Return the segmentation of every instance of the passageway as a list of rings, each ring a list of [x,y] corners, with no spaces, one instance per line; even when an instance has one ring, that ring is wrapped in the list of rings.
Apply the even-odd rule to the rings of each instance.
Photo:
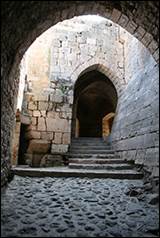
[[[158,204],[159,196],[158,191],[159,185],[159,159],[158,155],[159,147],[158,106],[159,34],[159,19],[158,15],[159,1],[97,1],[93,2],[75,1],[22,1],[22,5],[17,2],[3,1],[2,24],[2,93],[2,124],[1,128],[2,134],[1,171],[2,197],[1,221],[2,237],[159,237],[159,217]],[[27,105],[31,116],[30,137],[32,141],[30,147],[28,158],[32,158],[35,149],[42,150],[49,157],[43,157],[48,163],[51,154],[55,160],[55,154],[63,151],[65,154],[70,144],[70,131],[72,142],[70,166],[74,167],[76,163],[85,177],[39,177],[35,176],[31,178],[34,167],[30,169],[30,174],[26,176],[28,169],[21,160],[21,166],[16,169],[22,169],[23,176],[12,175],[14,170],[11,166],[12,133],[15,119],[15,102],[17,98],[20,62],[28,48],[37,37],[58,22],[77,16],[91,14],[107,18],[113,22],[105,24],[105,29],[98,23],[94,30],[93,39],[90,33],[83,34],[79,30],[80,36],[74,37],[74,30],[71,26],[71,39],[66,40],[68,32],[58,36],[54,43],[58,49],[53,53],[54,57],[47,57],[45,64],[52,58],[54,63],[52,70],[43,70],[37,60],[33,61],[39,71],[45,73],[42,77],[42,82],[49,71],[49,87],[48,94],[40,94],[41,100],[29,92]],[[134,164],[139,173],[144,172],[144,179],[127,180],[123,171]],[[95,175],[102,173],[107,174],[106,179],[94,177],[91,168],[101,170]],[[116,179],[107,176],[115,172],[115,167],[123,175]],[[111,134],[111,144],[102,145],[107,142],[101,138]],[[39,175],[47,169],[50,173],[50,168],[36,168]],[[73,114],[72,109],[73,84],[75,80]],[[39,87],[41,78],[34,77]],[[26,150],[26,145],[22,139],[22,149]],[[92,173],[92,179],[88,178],[86,173]],[[129,34],[124,33],[120,27],[124,28]],[[133,170],[125,172],[130,176]],[[103,28],[105,37],[101,35]],[[89,70],[95,63],[96,67]],[[113,30],[113,24],[117,25]],[[72,118],[72,129],[70,127]],[[106,73],[106,77],[102,72]]]
[[[115,88],[111,81],[103,74],[98,71],[95,70],[82,74],[78,79],[75,86],[74,105],[73,126],[73,130],[78,130],[74,133],[80,137],[102,137],[103,133],[103,118],[110,113],[114,113],[116,109],[117,101],[117,93]],[[111,130],[112,123],[111,120],[109,126]],[[76,125],[77,121],[79,124],[78,126]]]

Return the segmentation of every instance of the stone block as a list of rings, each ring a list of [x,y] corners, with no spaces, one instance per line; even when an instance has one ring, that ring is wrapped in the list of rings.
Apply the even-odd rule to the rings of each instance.
[[[116,21],[117,23],[121,15],[121,12],[118,10],[114,8],[111,16],[111,20],[116,23]]]
[[[125,27],[127,24],[129,20],[127,16],[123,14],[122,14],[119,20],[118,19],[118,24],[123,27]]]
[[[50,101],[52,102],[59,103],[63,102],[63,94],[61,90],[60,89],[56,89],[54,94],[50,94]]]
[[[69,104],[73,104],[73,96],[71,95],[72,96],[68,96],[68,102]]]
[[[55,92],[55,89],[51,88],[46,88],[43,90],[43,94],[46,95],[50,95],[50,94]]]
[[[45,140],[52,140],[53,138],[53,132],[41,132],[41,138]]]
[[[32,160],[32,165],[30,166],[35,167],[40,167],[40,164],[42,159],[44,155],[44,153],[40,154],[42,153],[35,153],[34,155],[33,153]]]
[[[63,156],[61,155],[50,155],[47,154],[43,156],[40,163],[40,167],[47,167],[60,166],[64,165],[63,158]]]
[[[141,40],[146,32],[140,25],[136,30],[134,34],[134,35],[137,39]]]
[[[33,117],[40,117],[41,115],[40,111],[36,110],[34,110],[33,113]]]
[[[153,56],[156,61],[160,60],[159,59],[159,49],[158,49],[154,52]]]
[[[126,157],[127,161],[134,161],[136,156],[136,150],[130,150],[129,152],[128,150],[127,157],[127,159]]]
[[[62,133],[58,133],[56,132],[54,136],[54,141],[53,139],[52,143],[57,144],[61,144],[62,140]]]
[[[72,109],[71,109],[69,104],[65,103],[67,104],[63,104],[63,106],[59,109],[63,112],[71,113],[72,111]]]
[[[34,95],[33,100],[36,101],[48,101],[48,95],[46,94],[40,94],[38,95]]]
[[[60,114],[60,118],[67,119],[72,119],[72,113],[62,112]]]
[[[25,135],[27,139],[40,139],[41,137],[41,133],[37,131],[28,131]]]
[[[33,110],[27,110],[27,111],[30,117],[31,116],[32,118],[33,114]]]
[[[28,103],[28,109],[31,110],[37,110],[37,102],[34,102],[32,101]]]
[[[57,153],[60,154],[66,153],[68,150],[68,145],[60,145],[52,144],[51,147],[51,154]]]
[[[144,165],[149,166],[159,166],[159,148],[148,148],[150,149],[146,149],[146,158],[144,162]]]
[[[68,144],[69,145],[71,141],[71,140],[70,136],[71,137],[70,133],[65,133],[63,134],[62,143],[64,144]]]
[[[137,27],[137,24],[135,22],[131,21],[129,21],[125,29],[130,33],[133,34],[135,31]]]
[[[34,139],[29,141],[29,145],[27,151],[27,153],[33,154],[36,153],[38,154],[43,153],[43,154],[47,153],[50,149],[50,142],[49,142],[46,140],[38,140]]]
[[[149,134],[145,134],[144,144],[145,148],[150,147],[156,146],[159,140],[159,136],[158,133],[151,133]]]
[[[137,148],[141,149],[144,148],[144,140],[145,138],[143,134],[142,136],[138,136],[130,138],[127,140],[126,139],[126,144],[125,147],[126,145],[128,149],[133,149]]]
[[[40,112],[42,117],[46,117],[46,111],[45,110],[41,110]]]
[[[37,118],[36,117],[32,117],[31,120],[32,125],[35,125],[33,126],[37,125]]]
[[[26,125],[30,125],[31,123],[31,118],[28,116],[22,115],[21,113],[20,118],[21,123],[25,124]]]
[[[46,118],[47,130],[47,131],[60,132],[70,132],[70,124],[68,120],[64,119],[60,119],[60,118],[58,119]]]
[[[37,130],[37,126],[35,125],[30,125],[27,127],[27,131],[30,130],[34,130],[32,131],[36,130],[35,131]]]
[[[41,131],[46,131],[46,128],[45,119],[41,117],[39,118],[38,119],[38,130]]]
[[[29,102],[33,100],[34,100],[34,94],[32,93],[26,92],[25,94],[25,98],[27,102]]]
[[[48,111],[47,113],[47,117],[50,118],[55,118],[56,116],[56,112],[52,111]]]
[[[146,32],[141,41],[146,47],[150,44],[153,39],[153,36],[147,32]]]
[[[146,151],[144,150],[137,150],[135,161],[135,164],[144,164]]]
[[[43,110],[47,111],[48,109],[48,102],[40,101],[38,103],[38,110]]]
[[[151,54],[152,54],[157,50],[158,46],[157,42],[154,40],[152,40],[150,44],[149,43],[148,48]]]

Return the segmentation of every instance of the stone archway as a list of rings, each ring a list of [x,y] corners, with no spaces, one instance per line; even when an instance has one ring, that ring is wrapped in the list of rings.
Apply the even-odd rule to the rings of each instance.
[[[115,88],[112,82],[103,74],[96,70],[92,70],[94,71],[85,72],[79,76],[75,84],[74,93],[73,115],[72,124],[72,137],[103,137],[104,126],[103,119],[107,115],[115,112],[117,104],[117,93]],[[111,124],[110,129],[111,131]]]
[[[18,89],[19,75],[18,68],[23,55],[27,49],[36,38],[38,36],[50,27],[60,21],[71,18],[76,15],[89,14],[98,14],[109,19],[123,27],[142,42],[149,50],[157,62],[159,58],[158,53],[158,31],[159,27],[158,18],[159,1],[146,1],[140,2],[130,1],[122,2],[102,1],[86,2],[80,1],[76,2],[58,2],[60,1],[51,2],[47,1],[43,2],[24,2],[21,4],[15,1],[11,2],[7,1],[3,1],[2,4],[2,54],[1,58],[3,63],[1,72],[2,76],[2,91],[1,95],[2,101],[2,124],[1,128],[2,132],[2,184],[6,183],[8,174],[10,169],[10,153],[13,123],[15,116],[15,105]]]

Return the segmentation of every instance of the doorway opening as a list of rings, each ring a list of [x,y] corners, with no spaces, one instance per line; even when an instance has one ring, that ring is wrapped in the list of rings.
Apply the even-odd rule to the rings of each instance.
[[[75,85],[74,92],[73,114],[72,125],[72,137],[106,137],[110,134],[116,109],[117,103],[117,93],[115,88],[112,82],[102,73],[96,70],[91,70],[93,71],[86,72],[80,75]]]
[[[20,133],[19,140],[19,144],[18,159],[18,165],[25,165],[26,163],[25,158],[25,154],[27,150],[28,146],[28,141],[26,139],[26,134],[28,126],[29,125],[26,125],[22,123],[21,122]]]

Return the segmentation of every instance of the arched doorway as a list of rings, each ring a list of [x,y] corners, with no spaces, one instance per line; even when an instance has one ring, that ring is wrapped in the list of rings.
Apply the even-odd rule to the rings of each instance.
[[[104,137],[109,135],[111,131],[114,116],[117,104],[117,93],[115,88],[112,82],[102,73],[96,70],[91,70],[93,71],[86,72],[80,75],[75,85],[74,92],[73,116],[72,123],[72,137]]]

